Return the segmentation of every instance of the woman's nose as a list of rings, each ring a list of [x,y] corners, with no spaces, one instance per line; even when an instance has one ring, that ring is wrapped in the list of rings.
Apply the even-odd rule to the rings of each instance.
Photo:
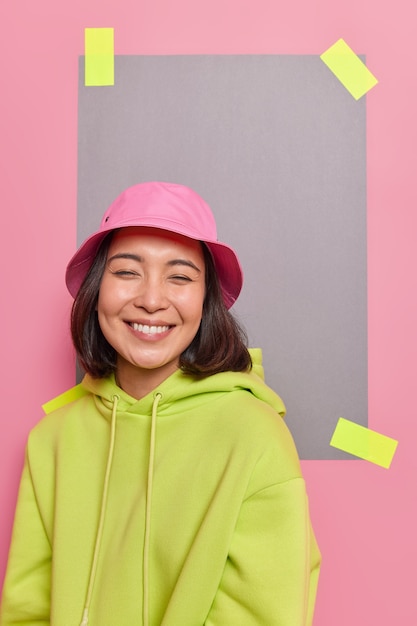
[[[143,282],[134,299],[134,306],[145,310],[150,313],[158,310],[167,308],[168,304],[167,297],[162,284],[158,281],[152,281],[148,280]]]

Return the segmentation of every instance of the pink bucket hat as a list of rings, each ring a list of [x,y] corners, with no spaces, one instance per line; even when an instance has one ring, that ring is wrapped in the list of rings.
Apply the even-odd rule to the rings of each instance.
[[[134,226],[154,227],[177,233],[206,244],[212,255],[222,291],[223,299],[228,309],[236,300],[242,288],[243,274],[237,255],[232,248],[218,241],[216,225],[211,209],[199,195],[191,189],[182,185],[162,182],[148,182],[133,186],[125,190],[112,204],[104,214],[98,231],[85,240],[68,264],[66,272],[66,282],[69,292],[75,298],[103,239],[109,231],[125,227]]]

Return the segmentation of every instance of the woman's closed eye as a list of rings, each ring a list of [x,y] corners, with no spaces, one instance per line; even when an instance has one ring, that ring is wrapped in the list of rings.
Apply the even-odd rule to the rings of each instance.
[[[116,267],[108,266],[109,271],[114,275],[123,279],[133,279],[141,277],[141,273],[137,270],[132,268],[124,267]],[[193,278],[186,274],[173,274],[166,277],[168,281],[179,285],[183,285],[188,283],[193,282]]]
[[[172,281],[180,284],[183,283],[192,282],[193,279],[189,276],[185,275],[172,275],[168,278]]]
[[[135,270],[128,268],[112,268],[111,266],[107,267],[112,274],[122,278],[135,278],[140,276],[140,274]]]

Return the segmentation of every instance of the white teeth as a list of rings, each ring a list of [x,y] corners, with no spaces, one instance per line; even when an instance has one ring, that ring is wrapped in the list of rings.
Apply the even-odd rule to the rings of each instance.
[[[156,326],[152,325],[152,326],[134,323],[131,324],[134,330],[137,331],[147,334],[158,334],[164,332],[166,332],[169,328],[169,326]]]

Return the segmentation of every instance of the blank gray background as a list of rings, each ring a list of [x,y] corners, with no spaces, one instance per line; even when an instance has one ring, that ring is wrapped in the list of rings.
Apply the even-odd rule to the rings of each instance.
[[[340,415],[367,426],[366,165],[366,114],[365,99],[356,102],[316,55],[288,55],[188,56],[116,56],[114,87],[84,87],[84,57],[80,58],[79,87],[79,138],[78,243],[97,228],[104,210],[125,187],[151,179],[182,183],[194,188],[211,206],[217,220],[219,238],[237,249],[245,272],[244,289],[234,310],[248,330],[250,345],[263,348],[266,381],[282,396],[287,408],[287,420],[302,459],[352,458],[328,445]]]

